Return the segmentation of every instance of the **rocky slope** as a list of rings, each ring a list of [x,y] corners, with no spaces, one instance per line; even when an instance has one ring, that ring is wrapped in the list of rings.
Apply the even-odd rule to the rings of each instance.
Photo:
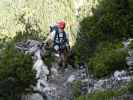
[[[42,100],[42,95],[45,100],[73,100],[74,96],[72,87],[74,86],[72,85],[74,81],[79,81],[81,82],[80,86],[80,90],[81,94],[88,94],[86,93],[92,94],[98,91],[116,90],[121,88],[127,85],[131,81],[133,76],[129,72],[124,70],[120,71],[116,71],[109,77],[96,80],[91,74],[87,72],[87,69],[85,65],[83,64],[81,64],[77,65],[77,68],[72,68],[72,66],[70,65],[66,68],[62,70],[59,67],[55,62],[52,63],[52,67],[48,66],[46,66],[41,57],[46,53],[42,46],[41,43],[41,42],[33,40],[26,40],[28,41],[21,42],[16,44],[17,49],[18,49],[26,53],[31,53],[33,56],[34,64],[33,68],[38,72],[36,73],[37,83],[35,87],[34,86],[34,91],[38,91],[39,94],[35,93],[35,94],[28,95],[23,97],[22,100],[35,100],[35,98],[38,98],[38,100]],[[113,100],[120,100],[125,98],[129,98],[129,100],[132,100],[132,94],[125,94],[116,98],[114,96]],[[127,59],[127,62],[131,60],[129,59]]]

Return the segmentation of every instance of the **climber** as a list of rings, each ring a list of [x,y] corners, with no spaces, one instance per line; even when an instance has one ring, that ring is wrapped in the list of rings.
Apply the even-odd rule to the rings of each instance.
[[[59,60],[57,60],[59,65],[62,66],[64,66],[66,61],[67,61],[67,57],[69,54],[70,49],[69,42],[69,38],[68,33],[67,33],[64,31],[65,27],[66,26],[64,21],[61,21],[57,22],[57,24],[53,26],[50,26],[50,31],[48,36],[46,40],[45,39],[45,43],[47,43],[54,51],[54,53],[55,57]]]

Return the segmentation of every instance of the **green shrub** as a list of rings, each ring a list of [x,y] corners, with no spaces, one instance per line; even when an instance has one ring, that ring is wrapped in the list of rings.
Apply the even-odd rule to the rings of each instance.
[[[126,87],[122,87],[124,88],[121,88],[117,90],[110,90],[100,91],[96,91],[93,93],[83,96],[78,97],[76,100],[112,100],[114,96],[115,97],[121,96],[126,93],[128,92],[126,91],[128,91]]]
[[[114,45],[118,43],[122,42],[123,38],[133,37],[132,32],[132,25],[133,21],[131,20],[133,17],[133,2],[130,0],[98,0],[100,1],[96,8],[97,9],[93,9],[93,16],[89,16],[83,19],[80,23],[80,31],[77,36],[77,39],[74,49],[76,53],[75,57],[77,62],[83,61],[84,62],[88,62],[89,66],[93,71],[95,75],[95,76],[100,77],[104,76],[108,74],[109,74],[115,70],[124,68],[125,66],[125,56],[126,54],[121,51],[119,51],[113,47],[112,46],[109,48],[110,47],[104,43],[106,42],[111,44]],[[100,44],[105,44],[105,45],[104,46]]]
[[[80,31],[78,34],[77,41],[75,46],[75,50],[79,50],[77,51],[81,52],[76,55],[81,55],[81,60],[82,58],[84,58],[84,60],[88,59],[89,56],[93,54],[94,51],[95,53],[95,47],[102,41],[108,41],[113,42],[118,41],[122,41],[124,37],[128,37],[133,36],[132,33],[132,25],[133,21],[131,20],[133,17],[133,2],[130,0],[100,0],[99,4],[93,12],[93,16],[89,16],[83,19],[80,23]],[[85,57],[82,57],[82,56],[83,55]],[[79,58],[80,56],[76,57]]]
[[[91,94],[87,97],[91,100],[109,100],[114,96],[119,95],[113,91],[105,91],[103,92],[97,92],[93,94]]]
[[[132,35],[130,30],[132,30],[132,24],[131,24],[133,21],[129,19],[133,18],[133,9],[131,7],[133,4],[133,2],[128,2],[131,0],[101,0],[101,1],[95,10],[93,14],[95,15],[91,16],[89,16],[83,19],[80,24],[80,30],[81,34],[88,36],[88,38],[93,38],[100,41],[110,40],[108,41],[122,40],[124,36],[125,37],[128,37]]]
[[[129,49],[133,49],[133,40],[129,45],[128,47]]]
[[[76,98],[80,96],[81,94],[81,90],[80,89],[81,85],[81,81],[74,81],[72,85],[72,89],[73,97]]]
[[[30,55],[26,55],[17,51],[14,46],[14,43],[10,43],[10,44],[11,45],[7,44],[6,48],[2,51],[0,59],[0,100],[19,100],[21,95],[24,93],[26,93],[26,89],[31,87],[29,86],[32,85],[36,82],[35,77],[35,72],[32,68],[33,63]]]
[[[127,88],[128,86],[128,91],[132,93],[133,93],[133,81],[132,81],[128,84]]]
[[[120,44],[115,45],[110,43],[111,44],[105,43],[101,44],[103,45],[99,45],[99,48],[98,48],[96,53],[95,56],[90,59],[89,64],[89,68],[97,78],[100,78],[106,76],[110,74],[116,70],[120,70],[124,68],[126,68],[126,61],[125,59],[127,55],[127,52],[122,50],[118,47],[120,47]]]

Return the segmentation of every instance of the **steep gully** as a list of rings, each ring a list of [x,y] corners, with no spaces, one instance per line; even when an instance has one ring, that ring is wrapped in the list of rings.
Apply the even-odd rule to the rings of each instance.
[[[36,79],[38,79],[37,82],[36,86],[33,87],[34,91],[37,91],[37,93],[30,94],[28,95],[22,96],[22,100],[73,100],[72,85],[73,82],[76,81],[81,81],[81,93],[83,94],[96,92],[94,91],[98,90],[103,91],[107,89],[116,89],[121,87],[127,84],[131,81],[133,77],[132,70],[133,61],[132,56],[133,58],[133,54],[132,50],[129,50],[129,57],[127,57],[127,65],[129,65],[129,71],[121,70],[123,71],[116,71],[111,77],[98,80],[94,79],[93,76],[94,75],[89,74],[87,70],[86,65],[84,64],[77,65],[77,68],[72,68],[70,64],[67,69],[66,67],[62,73],[59,69],[59,66],[55,63],[57,62],[53,62],[52,66],[49,70],[48,66],[46,66],[42,59],[42,56],[44,56],[46,52],[44,44],[38,41],[34,40],[26,40],[28,41],[24,41],[17,43],[16,44],[16,48],[22,52],[26,53],[25,54],[29,53],[33,55],[33,60],[34,64],[33,69],[37,70],[36,71]],[[124,42],[125,48],[129,43],[131,41],[125,41],[127,42]],[[48,77],[49,75],[49,79]]]

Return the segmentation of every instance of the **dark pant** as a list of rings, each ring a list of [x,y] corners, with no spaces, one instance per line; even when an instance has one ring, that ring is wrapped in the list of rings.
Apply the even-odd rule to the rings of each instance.
[[[54,52],[56,53],[54,54],[58,54],[60,56],[56,57],[56,60],[60,66],[65,66],[67,62],[67,59],[69,55],[69,50],[68,52],[67,48],[62,49]]]

